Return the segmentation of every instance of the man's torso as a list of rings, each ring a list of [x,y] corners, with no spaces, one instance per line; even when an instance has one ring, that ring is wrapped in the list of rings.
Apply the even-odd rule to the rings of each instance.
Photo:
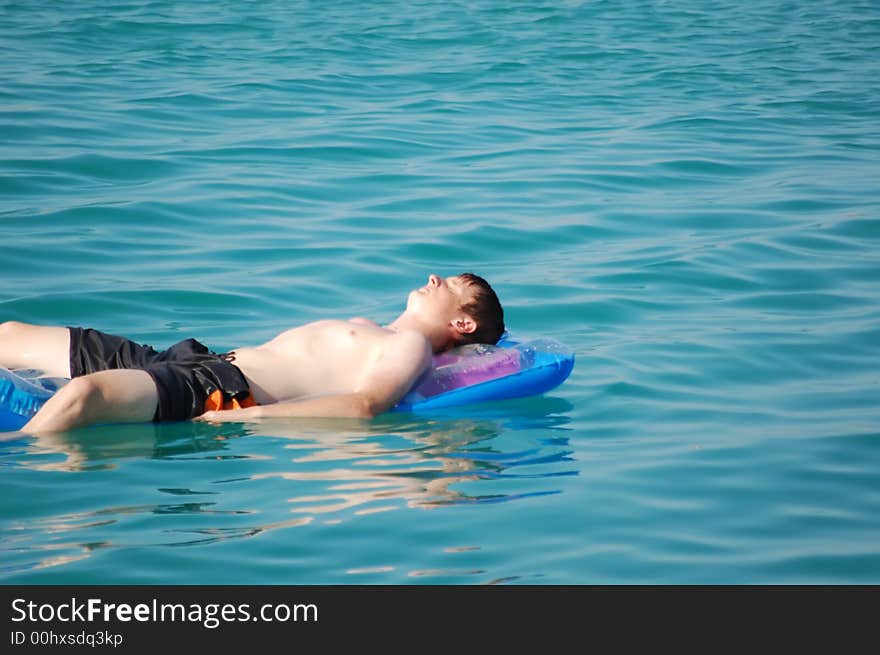
[[[257,347],[244,347],[235,349],[233,362],[246,377],[255,400],[260,404],[318,396],[350,393],[356,391],[370,366],[381,356],[386,345],[395,332],[359,321],[322,320],[285,331],[273,339]]]

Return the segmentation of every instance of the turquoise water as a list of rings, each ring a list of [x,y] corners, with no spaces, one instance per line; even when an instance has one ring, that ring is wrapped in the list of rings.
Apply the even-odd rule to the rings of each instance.
[[[116,2],[1,2],[0,16],[0,319],[93,326],[160,346],[194,336],[216,350],[259,342],[294,324],[325,317],[392,319],[428,274],[474,270],[496,285],[516,335],[555,337],[578,353],[570,381],[547,396],[427,416],[391,415],[372,422],[286,421],[217,426],[182,424],[90,427],[41,442],[18,435],[0,447],[0,583],[486,584],[613,583],[880,583],[880,151],[880,9],[875,2],[805,0],[798,2],[190,2],[120,0]]]

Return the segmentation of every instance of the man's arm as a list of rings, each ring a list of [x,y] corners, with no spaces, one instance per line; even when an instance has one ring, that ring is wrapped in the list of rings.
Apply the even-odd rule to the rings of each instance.
[[[431,349],[424,337],[414,332],[403,332],[388,339],[365,373],[354,392],[292,401],[287,401],[235,410],[209,411],[195,419],[214,422],[241,421],[261,418],[282,417],[371,418],[392,408],[431,364]]]

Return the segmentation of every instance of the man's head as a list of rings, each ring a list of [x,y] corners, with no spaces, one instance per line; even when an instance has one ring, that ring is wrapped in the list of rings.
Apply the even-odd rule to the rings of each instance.
[[[463,273],[453,277],[445,278],[432,274],[424,286],[410,292],[405,314],[416,319],[430,330],[430,337],[437,351],[469,343],[483,343],[496,344],[505,329],[502,307],[495,292],[483,277],[470,273]]]
[[[495,292],[486,280],[474,273],[463,273],[458,276],[463,282],[471,293],[471,301],[462,306],[462,311],[467,315],[473,318],[476,324],[476,328],[473,332],[466,335],[463,343],[477,343],[496,344],[505,331],[504,314],[502,306]]]

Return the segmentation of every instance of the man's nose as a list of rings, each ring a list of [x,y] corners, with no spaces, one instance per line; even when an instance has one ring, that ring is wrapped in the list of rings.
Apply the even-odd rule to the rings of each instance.
[[[440,286],[441,280],[441,278],[435,274],[431,274],[430,273],[428,283],[429,281],[429,285],[434,286]]]

